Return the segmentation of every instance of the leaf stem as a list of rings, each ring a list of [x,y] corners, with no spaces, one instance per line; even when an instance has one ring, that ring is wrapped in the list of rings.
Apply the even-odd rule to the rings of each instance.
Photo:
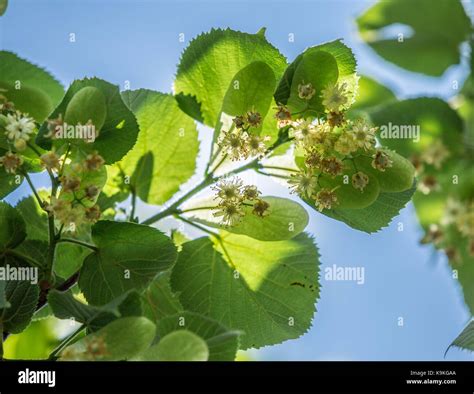
[[[181,210],[179,210],[178,214],[185,213],[202,210],[211,210],[216,208],[216,206],[204,206],[202,207],[198,207]]]
[[[131,203],[131,210],[129,220],[130,222],[134,222],[135,220],[135,213],[136,209],[137,197],[135,189],[135,187],[131,187],[131,198],[132,196]]]
[[[299,172],[299,170],[285,167],[275,166],[269,166],[265,165],[261,167],[264,169],[272,169],[285,171],[292,172]]]
[[[183,221],[183,222],[192,226],[200,230],[217,238],[221,238],[219,234],[207,229],[204,227],[198,224],[193,221],[187,219],[177,214],[172,215],[177,219]]]
[[[188,200],[188,199],[201,191],[207,187],[215,183],[218,179],[237,174],[245,171],[251,169],[257,170],[263,167],[260,162],[261,158],[257,158],[238,168],[228,172],[218,177],[211,173],[207,174],[201,182],[171,205],[167,208],[155,215],[145,220],[140,224],[150,225],[164,218],[180,212],[179,208],[181,204]],[[275,143],[266,150],[265,155],[266,156],[279,146],[291,140],[292,139],[283,139],[279,138]]]
[[[30,187],[38,203],[43,210],[45,210],[44,202],[43,201],[40,197],[29,175],[26,171],[23,171],[22,174],[26,180]]]
[[[75,239],[67,238],[62,238],[57,240],[57,243],[65,242],[70,243],[76,244],[90,249],[96,252],[100,251],[99,250],[99,248],[94,245],[81,241]]]
[[[291,179],[291,177],[283,175],[277,174],[272,174],[258,170],[256,170],[256,172],[262,175],[270,177],[274,177],[284,179]]]

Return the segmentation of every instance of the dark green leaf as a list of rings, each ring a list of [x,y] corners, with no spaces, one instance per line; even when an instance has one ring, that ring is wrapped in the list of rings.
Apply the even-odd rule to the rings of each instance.
[[[80,273],[79,285],[89,303],[95,305],[102,305],[111,301],[128,290],[133,289],[141,290],[148,286],[153,279],[158,273],[169,269],[176,259],[176,248],[170,239],[157,229],[139,224],[107,221],[100,221],[92,227],[92,238],[99,251],[91,253],[86,259]]]

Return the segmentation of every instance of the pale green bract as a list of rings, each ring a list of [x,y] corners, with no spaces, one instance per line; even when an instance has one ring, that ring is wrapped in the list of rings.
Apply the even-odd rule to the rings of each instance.
[[[307,211],[298,203],[292,200],[278,197],[269,196],[265,196],[261,198],[270,205],[268,216],[261,217],[252,213],[252,207],[244,207],[245,215],[237,225],[227,227],[220,224],[219,218],[214,216],[215,210],[198,210],[190,213],[194,220],[212,227],[220,228],[232,233],[244,235],[263,241],[279,241],[293,238],[302,232],[308,224],[309,218]],[[198,200],[193,204],[197,207],[202,206],[216,205],[212,199]]]

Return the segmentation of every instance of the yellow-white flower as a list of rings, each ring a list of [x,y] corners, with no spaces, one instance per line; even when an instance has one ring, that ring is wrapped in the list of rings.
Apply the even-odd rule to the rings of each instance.
[[[6,114],[7,122],[5,128],[8,139],[14,142],[19,140],[28,141],[36,126],[33,119],[29,117],[25,116],[18,112],[12,114]]]
[[[375,133],[378,129],[375,127],[371,127],[366,123],[361,120],[351,124],[349,128],[350,132],[354,135],[354,138],[358,148],[361,148],[365,150],[370,150],[375,144]]]
[[[222,180],[215,185],[212,189],[216,191],[217,197],[215,198],[219,198],[224,201],[231,202],[240,201],[242,197],[242,189],[243,183],[241,179],[237,177],[230,179],[226,179]]]
[[[310,171],[302,171],[291,175],[288,181],[292,193],[297,193],[302,196],[308,198],[312,195],[314,191],[317,186],[317,177]]]
[[[337,84],[330,84],[323,90],[321,95],[322,99],[322,103],[328,112],[340,112],[343,108],[348,102],[348,96],[346,90],[346,84],[344,83],[340,85],[336,83]]]
[[[242,218],[245,214],[241,207],[240,203],[236,202],[228,201],[223,201],[216,209],[218,210],[212,214],[215,217],[222,217],[222,224],[229,226],[233,226],[239,223]]]

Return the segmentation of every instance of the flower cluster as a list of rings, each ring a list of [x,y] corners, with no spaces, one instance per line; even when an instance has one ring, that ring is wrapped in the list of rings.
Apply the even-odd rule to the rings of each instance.
[[[6,173],[14,175],[20,171],[25,159],[17,152],[25,151],[27,144],[37,127],[35,121],[27,115],[17,110],[12,102],[7,101],[6,97],[0,93],[0,128],[5,134],[9,149],[4,155],[0,157],[0,167],[3,167]]]
[[[233,226],[239,223],[248,212],[245,207],[251,208],[251,213],[260,217],[264,217],[268,215],[270,206],[266,201],[260,198],[260,192],[255,185],[244,185],[240,178],[234,177],[235,178],[221,180],[212,188],[216,193],[215,199],[219,201],[215,209],[214,216],[222,218],[222,224],[229,226]]]
[[[467,252],[470,256],[474,256],[474,202],[462,201],[458,199],[450,197],[448,198],[443,216],[439,223],[434,223],[430,225],[424,237],[422,238],[421,243],[432,243],[438,248],[442,248],[453,262],[460,262],[461,254],[460,249],[464,243],[452,239],[452,230],[456,231],[460,237],[467,240]]]
[[[262,123],[262,116],[257,112],[253,110],[241,116],[236,116],[233,120],[232,127],[227,131],[223,131],[218,143],[223,153],[227,155],[233,160],[244,160],[250,157],[263,156],[267,149],[265,142],[269,141],[269,137],[259,135],[254,129],[259,127]]]
[[[81,225],[98,221],[101,215],[100,207],[94,203],[101,190],[101,187],[92,183],[82,184],[86,174],[99,171],[104,166],[104,160],[96,151],[86,156],[84,160],[70,164],[68,172],[59,177],[61,192],[58,198],[53,197],[50,204],[45,208],[56,218],[60,225],[73,232]],[[59,166],[59,159],[54,152],[49,152],[41,157],[43,165],[51,169],[57,169]]]
[[[288,182],[292,191],[299,194],[304,198],[313,200],[319,210],[330,209],[338,205],[338,200],[335,192],[339,186],[332,188],[325,188],[320,186],[320,178],[333,179],[348,172],[351,172],[351,185],[362,193],[370,180],[369,175],[357,169],[353,160],[360,156],[370,157],[372,167],[376,170],[383,172],[393,164],[388,154],[384,151],[375,147],[377,127],[373,127],[363,120],[345,120],[345,112],[352,103],[347,85],[343,84],[328,85],[320,94],[325,110],[325,115],[320,117],[295,119],[290,122],[290,131],[296,142],[297,156],[301,157],[300,171],[291,175]],[[306,100],[318,93],[312,87],[303,83],[298,87],[299,97]],[[281,108],[278,113],[285,113]]]

